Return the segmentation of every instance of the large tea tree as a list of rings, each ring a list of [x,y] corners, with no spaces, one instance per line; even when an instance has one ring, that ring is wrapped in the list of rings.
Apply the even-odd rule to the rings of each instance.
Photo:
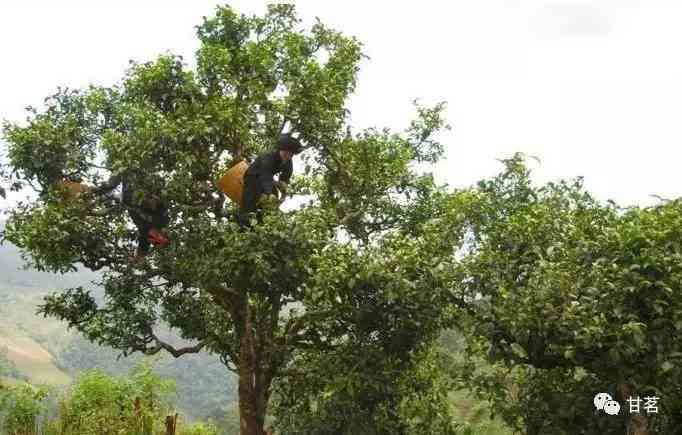
[[[484,354],[496,364],[495,370],[481,371],[472,366],[470,384],[496,401],[495,406],[509,424],[528,434],[610,434],[627,433],[673,433],[680,424],[680,372],[682,313],[682,204],[679,199],[644,208],[623,208],[596,200],[583,188],[582,179],[535,185],[521,155],[505,160],[505,170],[495,178],[481,182],[466,216],[472,226],[468,246],[470,254],[460,265],[463,279],[456,284],[462,316],[460,323],[475,354]],[[620,416],[595,415],[592,397],[599,392],[608,392],[622,405]],[[644,412],[644,397],[659,397],[656,414]],[[629,414],[629,396],[642,399],[640,413]]]
[[[345,344],[363,323],[371,322],[371,341],[393,336],[395,346],[403,346],[405,358],[443,322],[447,291],[429,271],[438,266],[439,258],[449,258],[459,238],[458,227],[450,225],[441,238],[443,225],[423,226],[442,198],[430,177],[416,172],[414,167],[437,161],[443,148],[430,137],[443,126],[441,107],[419,108],[417,118],[402,135],[374,129],[353,134],[346,123],[345,101],[354,88],[361,55],[360,43],[318,23],[308,30],[301,28],[291,5],[271,6],[263,17],[245,17],[224,6],[198,27],[197,71],[190,71],[177,56],[165,55],[152,62],[132,65],[119,85],[111,87],[92,87],[84,91],[61,90],[47,100],[43,110],[29,109],[27,123],[4,125],[9,164],[5,171],[5,186],[14,190],[35,189],[37,200],[19,204],[11,212],[3,237],[24,249],[31,264],[41,270],[65,272],[80,264],[102,273],[103,300],[97,300],[81,287],[57,292],[47,298],[41,312],[64,320],[90,340],[119,349],[125,354],[167,351],[176,357],[203,350],[217,354],[237,376],[242,434],[262,434],[273,380],[292,372],[292,354],[298,349],[325,351]],[[309,147],[296,162],[299,175],[293,188],[308,200],[287,212],[272,212],[250,230],[240,231],[234,221],[234,207],[213,184],[238,158],[250,158],[272,146],[281,131],[296,131]],[[133,261],[135,231],[125,210],[89,193],[72,200],[59,182],[63,178],[78,179],[87,185],[98,185],[112,174],[132,175],[142,190],[160,193],[170,203],[169,247],[153,249],[143,263]],[[379,291],[388,293],[392,311],[379,323],[359,309]],[[178,330],[185,344],[166,341],[157,331],[162,322]],[[414,337],[395,336],[392,331],[407,324],[414,328]]]

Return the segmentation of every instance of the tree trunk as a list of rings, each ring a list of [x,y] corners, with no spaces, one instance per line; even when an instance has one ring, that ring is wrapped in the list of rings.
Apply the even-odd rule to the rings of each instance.
[[[639,414],[634,413],[630,415],[627,427],[628,427],[626,435],[650,435],[648,428],[648,419],[646,415],[641,413]],[[626,412],[630,410],[625,406],[629,403],[627,401],[629,397],[635,397],[634,391],[630,385],[626,383],[618,384],[618,391],[621,397],[621,403],[623,403]]]
[[[166,434],[164,435],[176,435],[177,421],[178,415],[177,413],[174,415],[169,415],[167,416],[165,421],[166,429]]]
[[[252,324],[252,315],[248,301],[245,297],[241,305],[240,315],[242,322],[240,344],[238,368],[238,386],[240,421],[240,435],[264,435],[264,430],[263,426],[264,418],[264,412],[259,404],[259,397],[261,394],[256,383],[258,366],[256,362],[254,342],[254,334]]]

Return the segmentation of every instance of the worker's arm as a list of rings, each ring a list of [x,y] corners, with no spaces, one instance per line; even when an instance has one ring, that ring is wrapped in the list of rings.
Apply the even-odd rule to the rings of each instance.
[[[116,188],[122,181],[122,175],[115,175],[110,177],[107,181],[100,185],[92,189],[91,192],[98,195],[102,194],[106,194],[110,192]]]
[[[291,177],[293,172],[293,164],[291,160],[288,160],[288,161],[284,163],[284,167],[279,177],[279,182],[289,183]]]
[[[288,183],[292,175],[293,171],[293,165],[290,160],[284,163],[282,170],[275,185],[276,188],[279,192],[279,198],[282,202],[287,194],[288,188]]]

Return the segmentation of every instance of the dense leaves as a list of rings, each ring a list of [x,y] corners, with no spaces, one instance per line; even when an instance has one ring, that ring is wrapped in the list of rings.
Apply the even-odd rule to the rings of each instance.
[[[132,63],[120,84],[80,91],[62,90],[46,101],[45,111],[31,110],[26,124],[5,124],[9,166],[3,177],[18,189],[29,185],[39,193],[36,202],[19,204],[12,210],[3,237],[23,249],[32,265],[42,270],[60,272],[71,270],[79,263],[102,272],[103,302],[81,288],[65,290],[46,297],[41,313],[63,319],[90,340],[116,348],[125,353],[167,351],[176,356],[204,350],[217,354],[228,367],[238,373],[242,433],[261,433],[273,381],[295,365],[302,353],[369,345],[372,352],[393,354],[392,371],[397,376],[446,322],[448,288],[437,283],[452,250],[463,234],[455,225],[445,239],[424,222],[432,213],[446,214],[446,196],[427,174],[417,172],[415,164],[436,161],[444,150],[433,135],[444,127],[442,103],[432,108],[417,106],[417,117],[404,133],[373,129],[354,133],[346,123],[345,100],[353,90],[362,55],[360,43],[317,22],[308,30],[302,28],[292,5],[271,5],[264,17],[246,17],[225,6],[196,28],[200,44],[195,72],[187,68],[180,57],[168,54],[148,63]],[[287,212],[273,211],[248,231],[240,231],[233,218],[234,208],[213,184],[233,162],[271,148],[282,131],[294,131],[306,145],[304,172],[292,184],[293,193],[306,193],[311,200]],[[69,180],[96,187],[111,175],[120,175],[135,187],[134,199],[138,204],[150,193],[169,204],[169,247],[157,248],[143,262],[133,261],[135,231],[125,208],[91,191],[70,195]],[[157,332],[161,323],[175,328],[186,343],[168,343]],[[396,392],[388,402],[380,396],[368,410],[400,403]]]
[[[590,398],[599,392],[609,392],[625,406],[628,397],[659,396],[659,415],[650,415],[648,426],[666,432],[677,425],[678,373],[674,368],[681,351],[678,329],[682,303],[679,292],[682,276],[680,243],[682,232],[682,203],[678,200],[647,208],[622,209],[613,204],[601,204],[584,191],[581,179],[534,187],[521,155],[505,161],[506,170],[496,178],[480,184],[478,199],[467,214],[471,222],[470,253],[461,264],[467,278],[457,286],[470,303],[464,305],[461,321],[473,355],[487,354],[489,360],[499,362],[496,371],[484,373],[469,365],[469,384],[492,396],[510,423],[524,428],[529,433],[575,433],[621,433],[630,416],[622,414],[603,422],[589,410]],[[562,401],[562,412],[555,411]]]

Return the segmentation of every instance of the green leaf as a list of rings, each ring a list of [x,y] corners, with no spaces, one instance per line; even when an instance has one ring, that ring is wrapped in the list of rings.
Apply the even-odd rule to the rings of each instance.
[[[518,343],[512,343],[511,346],[513,352],[518,356],[524,359],[528,357],[528,356],[524,348]]]

